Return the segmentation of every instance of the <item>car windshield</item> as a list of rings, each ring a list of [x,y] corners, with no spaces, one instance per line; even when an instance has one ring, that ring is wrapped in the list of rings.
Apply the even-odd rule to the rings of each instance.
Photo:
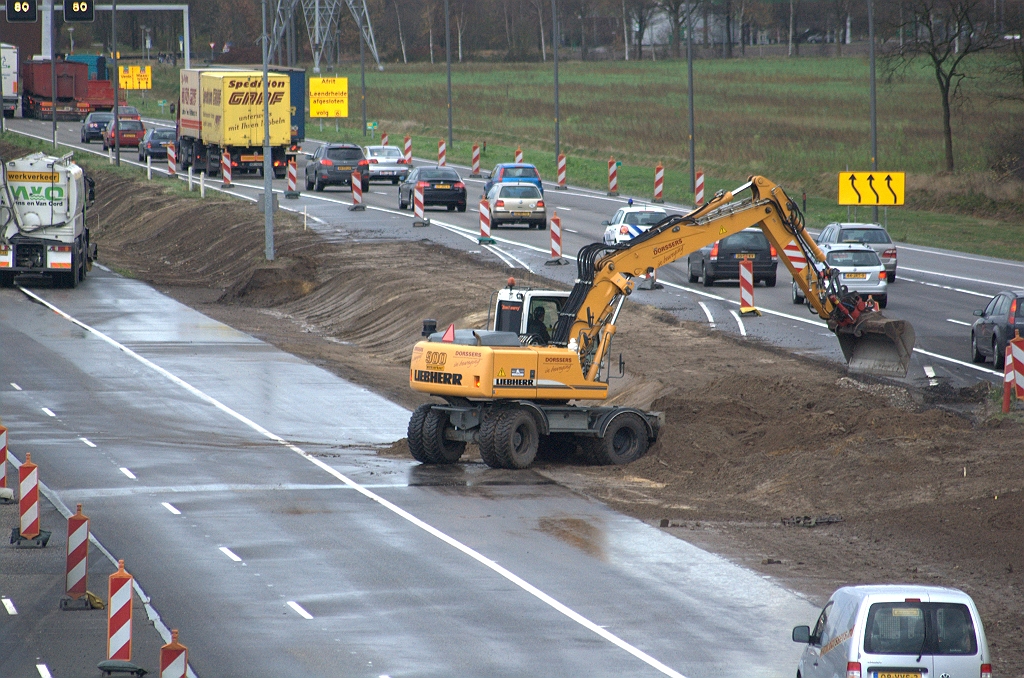
[[[500,197],[505,198],[532,199],[539,199],[541,196],[539,189],[535,186],[532,185],[528,186],[506,186],[501,188]]]
[[[769,246],[766,238],[762,232],[758,231],[742,231],[727,237],[721,241],[721,247],[733,249],[752,250],[767,250]]]
[[[419,180],[430,181],[450,181],[454,182],[460,180],[458,174],[451,170],[422,170],[419,176]]]
[[[125,115],[138,116],[139,114],[138,110],[134,107],[130,106],[119,106],[118,111],[119,115]]]
[[[362,151],[358,148],[351,148],[339,147],[337,148],[329,148],[326,153],[326,158],[327,158],[333,161],[357,161],[363,159]]]
[[[892,242],[885,230],[879,229],[843,229],[840,234],[839,242],[848,243],[857,243],[886,244]]]
[[[645,225],[647,226],[656,224],[664,218],[665,214],[661,212],[652,212],[637,212],[627,213],[624,217],[623,223],[630,225]]]
[[[118,121],[118,127],[121,132],[135,132],[142,131],[144,128],[142,122],[137,120],[122,120],[124,119]],[[112,121],[109,127],[112,129]]]
[[[156,130],[150,139],[163,141],[164,140],[175,140],[176,136],[174,130]]]
[[[539,178],[539,175],[536,169],[532,167],[510,167],[505,169],[503,174],[503,178],[527,178],[532,179]]]
[[[378,158],[401,158],[402,154],[400,150],[396,148],[368,148],[369,157]]]
[[[98,123],[107,123],[113,119],[113,113],[101,113],[99,114],[92,114],[89,118],[89,122]]]
[[[874,251],[864,250],[843,250],[828,252],[825,259],[830,266],[841,267],[864,267],[881,266],[878,256]]]

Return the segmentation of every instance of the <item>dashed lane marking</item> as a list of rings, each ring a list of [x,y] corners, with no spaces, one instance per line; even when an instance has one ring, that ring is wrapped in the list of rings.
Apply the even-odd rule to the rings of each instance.
[[[939,383],[936,377],[936,373],[933,367],[927,365],[923,367],[924,374],[929,378],[929,386],[937,386]]]
[[[12,616],[18,614],[17,610],[13,602],[9,598],[5,597],[0,599],[0,601],[3,605],[6,610],[7,614]]]
[[[17,383],[11,382],[10,384],[14,389],[18,391],[22,391],[23,389]]]
[[[133,480],[137,480],[137,477],[132,472],[132,471],[125,467],[120,467],[119,470],[127,477]]]
[[[80,437],[79,440],[81,441],[89,447],[92,448],[96,448],[97,446],[87,438],[83,437]]]
[[[972,323],[955,319],[947,318],[947,322],[950,322],[956,324],[971,327]]]
[[[52,675],[46,664],[37,664],[36,667],[37,671],[39,674],[40,678],[52,678]]]
[[[935,288],[958,292],[974,296],[985,298],[989,298],[994,296],[990,294],[977,292],[976,291],[928,282],[906,277],[904,275],[901,280]]]
[[[738,313],[734,310],[730,309],[729,312],[735,319],[738,325],[741,336],[745,337],[747,334],[744,324],[741,318]]]
[[[294,601],[288,601],[287,604],[290,607],[302,617],[307,620],[311,620],[315,618],[298,603]]]
[[[975,282],[1000,287],[1016,287],[1009,283],[999,282],[962,276],[959,275],[943,273],[929,270],[906,267],[900,267],[900,271],[911,271],[915,273],[920,273],[942,277],[951,278],[971,282]]]
[[[162,502],[161,505],[174,515],[181,515],[181,511],[168,502]]]
[[[55,413],[50,410],[49,408],[45,407],[41,408],[44,413],[51,417],[56,417]]]
[[[230,559],[235,562],[241,562],[242,558],[237,555],[233,552],[227,547],[220,547],[219,550],[223,553]]]
[[[704,312],[708,320],[710,327],[714,328],[716,325],[714,319],[710,310],[706,303],[702,301],[699,301],[698,304]]]

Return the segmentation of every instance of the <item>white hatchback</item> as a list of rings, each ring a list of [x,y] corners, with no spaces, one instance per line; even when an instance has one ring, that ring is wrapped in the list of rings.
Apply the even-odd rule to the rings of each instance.
[[[652,206],[631,206],[618,209],[612,220],[602,222],[606,227],[603,238],[605,245],[612,245],[627,242],[667,217],[667,213],[663,208]]]

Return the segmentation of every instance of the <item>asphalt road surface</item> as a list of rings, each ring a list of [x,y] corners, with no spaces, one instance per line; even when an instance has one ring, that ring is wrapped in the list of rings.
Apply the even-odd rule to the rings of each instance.
[[[43,482],[66,507],[82,502],[96,539],[135,576],[167,628],[179,628],[197,676],[237,676],[791,676],[800,648],[789,639],[792,625],[811,622],[817,613],[809,602],[761,577],[526,471],[500,471],[477,464],[440,469],[376,456],[372,447],[403,437],[409,412],[362,389],[181,305],[144,284],[97,268],[79,289],[0,290],[0,399],[14,457],[31,452]],[[3,643],[14,634],[1,633],[4,675],[34,675],[34,665],[63,650],[50,644],[17,653]],[[0,629],[35,622],[28,614],[0,620]]]

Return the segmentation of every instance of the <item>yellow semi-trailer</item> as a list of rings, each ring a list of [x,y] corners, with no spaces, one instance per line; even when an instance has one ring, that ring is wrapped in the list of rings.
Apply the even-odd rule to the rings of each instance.
[[[178,158],[182,168],[194,167],[213,177],[219,173],[222,153],[226,151],[230,154],[233,172],[263,172],[264,121],[263,78],[260,71],[228,71],[208,69],[182,69],[180,73],[180,90],[178,112]],[[286,155],[291,139],[290,81],[287,75],[271,73],[269,77],[270,142],[275,178],[284,178],[286,170]]]

